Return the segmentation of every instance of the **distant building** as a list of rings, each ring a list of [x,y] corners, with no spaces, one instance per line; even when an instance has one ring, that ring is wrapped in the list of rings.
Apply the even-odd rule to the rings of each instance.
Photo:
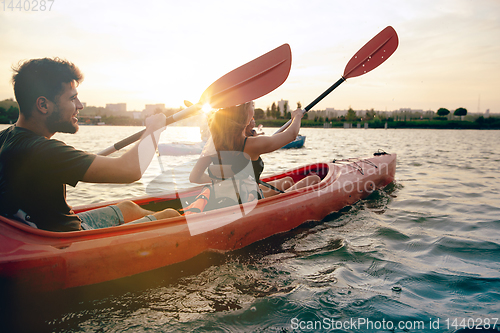
[[[123,113],[127,111],[126,103],[117,103],[115,104],[106,104],[106,109],[114,113]]]
[[[485,113],[484,118],[489,118],[490,116],[490,111],[488,108]]]
[[[144,118],[145,118],[154,114],[158,112],[157,111],[161,112],[165,112],[166,111],[165,104],[147,104],[146,103],[145,108],[142,112]]]
[[[330,119],[333,119],[344,116],[347,114],[347,110],[336,110],[333,108],[326,108],[324,116]]]
[[[423,114],[423,118],[427,119],[431,119],[435,116],[435,112],[431,110],[427,110],[429,111],[424,111]]]
[[[333,108],[326,108],[325,110],[321,110],[309,111],[310,114],[309,119],[313,119],[316,117],[321,117],[325,119],[328,118],[329,120],[338,118],[346,115],[347,114],[347,110],[337,110]]]
[[[356,116],[361,118],[365,116],[366,114],[366,110],[357,110],[356,112],[355,110]],[[359,129],[359,126],[358,127]]]
[[[141,119],[142,117],[142,112],[140,111],[131,111],[128,113],[130,113],[133,119]]]
[[[400,121],[408,121],[412,119],[422,119],[425,112],[421,109],[401,108],[400,109],[392,112],[392,114],[395,120]]]
[[[278,108],[280,112],[280,115],[284,117],[285,116],[284,111],[285,113],[285,104],[286,106],[286,112],[290,112],[290,110],[288,100],[284,100],[282,98],[279,102],[278,100]]]

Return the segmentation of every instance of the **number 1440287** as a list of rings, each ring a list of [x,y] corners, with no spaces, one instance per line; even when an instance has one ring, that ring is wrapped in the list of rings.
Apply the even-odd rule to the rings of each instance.
[[[465,329],[469,328],[470,329],[474,329],[478,330],[483,329],[487,330],[488,329],[496,329],[498,326],[498,318],[457,318],[451,319],[449,318],[444,321],[448,329],[452,328],[457,329],[461,329],[459,328]]]
[[[41,11],[51,11],[52,6],[55,0],[14,0],[8,1],[4,0],[0,2],[3,11],[34,11],[32,12]]]

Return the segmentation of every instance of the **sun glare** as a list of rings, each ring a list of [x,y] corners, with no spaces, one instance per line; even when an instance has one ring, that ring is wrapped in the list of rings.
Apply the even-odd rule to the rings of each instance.
[[[202,106],[202,111],[206,114],[208,114],[211,110],[212,112],[212,108],[209,103],[207,103]]]

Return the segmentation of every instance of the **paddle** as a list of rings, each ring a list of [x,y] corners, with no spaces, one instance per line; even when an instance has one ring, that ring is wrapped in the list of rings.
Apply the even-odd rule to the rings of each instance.
[[[210,104],[210,108],[223,108],[241,104],[258,98],[269,93],[281,85],[287,79],[291,65],[291,50],[287,43],[237,68],[221,77],[210,85],[202,94],[198,103],[187,107],[187,108],[166,118],[166,126],[182,119],[192,116],[198,112],[204,104]],[[108,155],[140,139],[145,130],[143,130],[113,145],[98,153],[98,155]]]
[[[335,83],[312,102],[304,108],[303,113],[307,112],[348,78],[359,76],[369,72],[383,63],[394,53],[398,46],[398,37],[396,32],[390,25],[384,29],[361,48],[350,60],[346,66],[342,77]],[[290,120],[278,130],[274,134],[280,133],[284,130],[291,124],[291,120]]]

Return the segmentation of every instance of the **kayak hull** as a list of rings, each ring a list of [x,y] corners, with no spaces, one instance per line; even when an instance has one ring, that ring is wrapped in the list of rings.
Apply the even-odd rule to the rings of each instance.
[[[308,221],[320,221],[327,215],[366,197],[375,190],[384,187],[393,181],[396,168],[396,154],[361,159],[338,161],[334,163],[317,163],[308,165],[266,178],[265,181],[289,176],[297,180],[310,173],[316,173],[323,179],[320,183],[306,188],[243,204],[171,219],[93,230],[58,233],[36,229],[0,216],[0,282],[8,282],[10,286],[31,291],[50,291],[94,284],[130,276],[187,260],[205,251],[232,251],[279,233],[286,232]],[[203,188],[197,187],[184,192],[164,194],[160,196],[139,198],[133,201],[149,209],[179,206],[181,201],[192,200]],[[74,208],[77,212],[96,208],[114,203],[91,205]]]

